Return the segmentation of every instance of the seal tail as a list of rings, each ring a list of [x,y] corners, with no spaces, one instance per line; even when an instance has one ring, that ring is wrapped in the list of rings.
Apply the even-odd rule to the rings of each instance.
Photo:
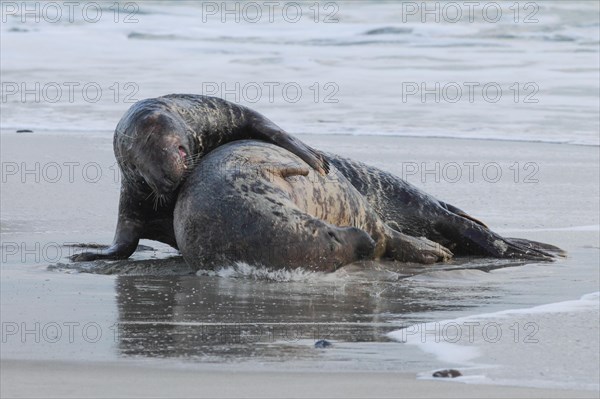
[[[448,247],[457,255],[491,256],[496,258],[517,259],[536,261],[552,261],[555,257],[554,253],[564,252],[556,247],[550,245],[522,239],[518,239],[504,238],[485,227],[473,221],[467,220],[457,215],[451,215],[451,221],[437,223],[435,228],[453,244]],[[461,218],[459,221],[453,218]]]

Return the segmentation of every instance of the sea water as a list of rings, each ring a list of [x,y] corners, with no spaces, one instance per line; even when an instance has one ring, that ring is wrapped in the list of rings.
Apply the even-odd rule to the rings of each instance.
[[[214,95],[254,107],[292,133],[337,133],[459,137],[539,141],[598,145],[599,3],[592,1],[485,2],[469,6],[459,2],[303,2],[245,3],[144,1],[140,2],[82,2],[75,6],[43,6],[40,2],[3,4],[2,22],[2,129],[65,132],[100,131],[108,135],[131,102],[148,97],[181,92]]]

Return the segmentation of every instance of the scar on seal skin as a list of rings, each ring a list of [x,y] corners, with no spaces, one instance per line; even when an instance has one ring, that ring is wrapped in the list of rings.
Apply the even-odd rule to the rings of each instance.
[[[363,196],[355,189],[345,177],[332,168],[328,175],[321,175],[312,170],[297,156],[282,148],[258,141],[239,141],[221,146],[205,156],[183,184],[174,210],[174,227],[177,244],[186,262],[194,269],[211,268],[236,262],[243,262],[275,268],[306,268],[328,272],[360,259],[376,259],[384,257],[410,262],[431,263],[448,259],[452,256],[451,252],[442,246],[423,238],[410,237],[392,229],[380,219]]]
[[[217,98],[199,95],[173,94],[139,101],[128,110],[117,125],[114,136],[114,151],[122,174],[122,178],[117,225],[114,241],[109,248],[76,254],[70,258],[75,261],[87,261],[97,259],[127,259],[135,250],[141,238],[160,241],[176,247],[172,221],[174,206],[178,188],[199,160],[207,153],[223,144],[236,140],[253,139],[270,142],[292,152],[321,174],[328,174],[329,167],[328,162],[320,153],[289,134],[262,115],[248,108]]]

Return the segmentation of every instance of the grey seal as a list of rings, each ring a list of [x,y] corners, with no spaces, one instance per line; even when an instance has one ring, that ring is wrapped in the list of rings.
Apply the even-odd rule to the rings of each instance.
[[[457,207],[437,199],[395,175],[363,163],[329,153],[325,154],[330,163],[351,182],[354,187],[364,196],[381,219],[391,227],[408,235],[415,236],[423,236],[448,248],[457,256],[472,256],[543,261],[553,260],[557,256],[564,256],[565,252],[559,248],[552,245],[524,239],[503,237],[488,228],[484,223]]]
[[[358,260],[388,258],[406,262],[430,263],[448,259],[453,255],[446,248],[427,239],[409,236],[392,229],[381,220],[366,200],[343,175],[332,168],[329,174],[322,175],[309,168],[299,157],[284,149],[268,143],[244,140],[223,145],[204,156],[180,189],[174,212],[174,227],[176,240],[180,251],[187,263],[195,269],[209,268],[241,262],[273,268],[303,268],[322,271],[331,271]]]
[[[173,230],[172,215],[178,187],[202,156],[221,145],[235,140],[254,139],[270,142],[292,152],[320,173],[327,174],[329,164],[320,153],[289,134],[262,115],[248,108],[217,98],[199,95],[183,94],[172,94],[161,97],[146,99],[136,103],[126,112],[117,125],[114,135],[114,151],[122,175],[117,226],[113,244],[105,249],[75,254],[71,259],[77,261],[87,261],[97,259],[127,259],[135,250],[141,237],[160,241],[176,247]]]
[[[129,257],[135,250],[140,238],[146,238],[163,242],[177,248],[173,224],[173,211],[179,187],[200,159],[211,150],[230,141],[244,139],[258,139],[273,143],[294,153],[320,173],[325,174],[331,164],[361,193],[380,219],[393,229],[409,236],[422,236],[450,249],[456,256],[475,256],[518,259],[536,261],[549,261],[565,253],[555,246],[528,240],[503,237],[489,229],[485,224],[457,207],[437,199],[391,173],[338,155],[321,153],[307,146],[255,111],[215,98],[192,95],[169,95],[136,103],[123,117],[116,128],[114,139],[114,150],[123,176],[116,233],[110,248],[73,255],[72,260],[79,261],[101,258],[120,259]]]

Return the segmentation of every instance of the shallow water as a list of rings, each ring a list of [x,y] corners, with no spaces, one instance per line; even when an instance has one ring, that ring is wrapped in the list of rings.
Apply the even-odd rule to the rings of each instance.
[[[245,8],[227,15],[220,2],[180,2],[176,5],[147,0],[117,13],[112,3],[104,3],[103,13],[96,19],[94,6],[84,14],[85,1],[73,11],[74,23],[69,22],[67,9],[55,24],[51,11],[40,8],[37,17],[5,12],[2,28],[2,65],[5,99],[1,120],[3,129],[64,132],[111,131],[131,101],[176,92],[190,92],[218,96],[254,107],[293,133],[338,133],[460,137],[563,142],[598,145],[599,115],[597,100],[599,93],[599,3],[592,1],[483,2],[472,11],[461,5],[461,18],[454,22],[453,11],[443,2],[434,2],[438,10],[426,15],[419,2],[299,2],[300,16],[296,22],[292,10],[279,1],[271,14],[266,6],[260,8],[261,16],[254,23],[255,10]],[[496,22],[495,9],[499,9],[501,18]],[[229,9],[241,5],[235,1]]]
[[[526,385],[538,387],[575,388],[599,390],[600,386],[594,375],[600,356],[595,351],[595,346],[591,341],[596,337],[593,333],[584,338],[574,331],[597,330],[600,292],[585,295],[577,300],[566,301],[529,308],[509,310],[423,324],[412,325],[405,329],[392,332],[387,336],[405,343],[416,346],[449,364],[461,364],[467,375],[459,378],[459,381],[479,383],[493,383],[523,385],[523,380],[528,380]],[[556,328],[557,323],[565,325],[570,328]],[[423,378],[432,378],[426,373],[422,373]],[[555,362],[560,357],[560,363]]]

